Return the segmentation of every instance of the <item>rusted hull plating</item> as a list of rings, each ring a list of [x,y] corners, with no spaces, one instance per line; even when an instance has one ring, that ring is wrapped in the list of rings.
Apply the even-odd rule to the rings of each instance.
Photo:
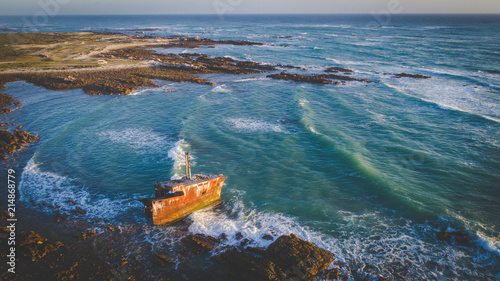
[[[172,191],[178,193],[174,196],[170,196],[150,198],[139,200],[145,204],[145,212],[147,216],[151,217],[154,225],[170,223],[180,220],[195,211],[210,206],[214,206],[219,204],[222,202],[220,198],[222,186],[227,177],[225,176],[222,176],[190,185],[183,185],[175,186]]]

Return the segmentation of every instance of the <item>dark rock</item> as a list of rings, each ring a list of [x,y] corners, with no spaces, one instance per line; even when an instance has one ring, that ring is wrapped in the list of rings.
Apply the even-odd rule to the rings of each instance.
[[[42,258],[51,253],[56,251],[64,245],[60,241],[53,244],[48,243],[46,238],[43,237],[39,234],[32,231],[28,233],[22,232],[19,246],[22,247],[22,255],[31,259],[31,261],[36,261]]]
[[[228,267],[234,276],[242,280],[312,280],[332,263],[334,259],[333,254],[318,247],[291,234],[288,236],[281,236],[269,246],[266,250],[257,248],[249,248],[242,250],[233,247],[221,254],[212,258],[215,261]]]
[[[332,268],[334,269],[326,270],[322,277],[322,279],[327,280],[338,280],[342,274],[341,270],[338,268]]]
[[[81,240],[85,240],[93,237],[96,235],[96,231],[94,230],[89,230],[85,232],[80,234],[75,234],[75,237]]]
[[[270,234],[266,234],[262,236],[263,239],[268,240],[273,240],[274,239],[273,236],[269,235]]]
[[[237,240],[241,240],[239,239],[243,238],[243,236],[241,232],[238,232],[238,234],[237,232],[235,236]]]
[[[244,249],[248,252],[262,256],[264,256],[266,254],[266,250],[265,248],[257,247],[252,247],[250,246]]]
[[[32,143],[40,139],[39,137],[30,134],[24,131],[16,131],[14,134],[6,130],[0,129],[0,156],[3,160],[6,155],[15,153],[18,150],[24,149],[27,144]]]
[[[110,225],[106,226],[106,230],[110,231],[114,231],[115,229],[111,223]]]
[[[329,264],[333,263],[334,258],[333,254],[297,237],[293,234],[286,236],[281,236],[268,247],[266,251],[268,257],[279,265],[286,271],[292,272],[294,276],[296,276],[302,279],[307,279],[316,275],[327,268]]]
[[[365,79],[359,79],[347,76],[338,75],[332,74],[319,74],[307,75],[293,74],[282,72],[283,73],[268,75],[268,78],[284,80],[291,80],[297,82],[305,82],[315,84],[339,84],[336,82],[332,81],[332,79],[342,81],[342,82],[347,81],[352,81],[365,82],[369,83],[373,81]]]
[[[442,241],[446,242],[450,244],[456,244],[462,246],[469,246],[472,244],[469,236],[466,232],[460,231],[452,231],[448,232],[446,229],[442,229],[437,235],[437,238]]]
[[[227,234],[226,233],[222,233],[219,237],[219,240],[223,241],[227,241]]]
[[[240,246],[244,247],[244,246],[248,245],[251,241],[250,239],[246,238],[244,239],[240,242]]]
[[[196,254],[210,251],[214,248],[216,244],[220,243],[220,240],[214,237],[208,236],[201,234],[196,234],[194,235],[189,235],[185,237],[181,240],[182,243],[192,251],[190,252],[196,253]]]
[[[154,262],[163,267],[174,264],[175,263],[171,258],[166,256],[166,255],[161,254],[157,254],[153,259]]]
[[[402,73],[398,74],[394,74],[393,78],[401,78],[405,77],[406,78],[423,79],[429,79],[432,77],[428,76],[421,75],[415,74]]]
[[[262,257],[256,257],[250,253],[240,251],[234,247],[225,252],[212,258],[215,261],[228,267],[233,275],[237,276],[240,280],[246,281],[273,280],[277,281],[282,279],[280,278],[285,276],[284,272],[271,261],[269,259]]]
[[[283,80],[291,80],[297,82],[306,82],[314,84],[329,84],[333,81],[331,81],[323,77],[321,77],[317,75],[307,75],[291,74],[283,72],[282,73],[269,75],[267,77],[269,78]]]
[[[325,72],[336,73],[340,72],[347,73],[352,73],[353,71],[349,69],[338,67],[331,67],[327,69],[326,68]]]
[[[77,206],[76,205],[76,210],[79,214],[84,215],[88,212],[86,211],[81,208]]]

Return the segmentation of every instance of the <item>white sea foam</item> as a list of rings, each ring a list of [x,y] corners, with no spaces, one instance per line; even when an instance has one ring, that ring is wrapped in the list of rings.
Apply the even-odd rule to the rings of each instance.
[[[379,212],[359,214],[345,211],[340,211],[343,221],[335,222],[336,228],[329,234],[320,233],[306,226],[292,217],[279,213],[260,212],[243,204],[238,194],[224,206],[224,210],[211,209],[195,212],[189,218],[192,222],[189,228],[190,232],[219,237],[224,233],[227,237],[213,254],[224,250],[226,246],[235,246],[240,244],[242,240],[246,238],[250,240],[248,246],[259,247],[267,247],[272,241],[263,239],[263,235],[271,235],[275,239],[280,236],[294,233],[300,238],[308,241],[332,252],[338,261],[347,263],[347,267],[355,270],[357,276],[376,276],[380,274],[390,276],[396,271],[398,277],[407,280],[438,280],[444,278],[443,271],[452,276],[459,276],[464,272],[469,272],[472,276],[485,277],[484,273],[473,272],[462,262],[471,260],[471,253],[466,250],[427,239],[428,235],[439,231],[427,224],[416,224],[409,220],[401,218],[389,217]],[[437,269],[433,271],[420,265],[433,261]],[[486,253],[483,259],[492,260],[492,256]],[[238,231],[243,235],[242,239],[235,238]],[[479,263],[474,265],[480,267],[485,266]]]
[[[41,206],[42,210],[51,213],[55,211],[62,213],[69,214],[76,209],[76,205],[86,211],[85,217],[92,218],[112,219],[127,212],[131,209],[139,206],[136,195],[116,195],[114,199],[108,197],[100,194],[95,194],[89,191],[88,188],[77,183],[75,179],[60,175],[54,172],[42,171],[33,158],[27,164],[22,174],[18,189],[20,193],[21,200],[28,202],[30,201]]]
[[[343,60],[332,58],[326,58],[326,60],[334,61],[336,63],[340,65],[344,65],[342,64],[349,65],[369,65],[375,63],[373,62],[369,63],[360,61],[355,61]]]
[[[168,138],[161,135],[155,132],[150,129],[136,129],[130,128],[123,130],[111,130],[98,133],[98,137],[103,140],[110,141],[115,144],[131,146],[137,153],[145,154],[143,153],[162,153],[172,146],[173,141]]]
[[[189,228],[190,232],[203,234],[218,237],[223,233],[227,235],[227,240],[223,242],[222,246],[232,245],[233,246],[238,245],[241,241],[236,238],[236,234],[239,232],[246,238],[250,240],[247,246],[266,247],[273,242],[262,237],[265,235],[271,235],[275,239],[282,235],[288,235],[292,233],[296,235],[300,238],[311,242],[321,247],[326,248],[335,253],[340,260],[341,258],[341,250],[327,240],[323,240],[323,236],[318,232],[313,231],[309,228],[300,224],[293,218],[280,213],[259,212],[251,208],[247,208],[239,198],[242,193],[235,195],[232,201],[227,204],[231,209],[226,212],[219,212],[213,209],[207,209],[193,213],[189,218],[192,222]]]
[[[230,93],[231,91],[232,90],[228,89],[226,84],[221,85],[217,86],[211,90],[212,92],[219,93]]]
[[[308,115],[308,112],[311,112],[311,110],[309,106],[309,101],[306,99],[300,99],[299,101],[299,105],[301,106],[304,111],[304,115],[302,119],[302,123],[303,122],[305,127],[310,131],[315,134],[320,134],[313,125]]]
[[[259,78],[246,78],[233,81],[234,82],[240,82],[257,81],[267,81],[272,80],[271,78],[263,77]]]
[[[185,158],[185,153],[190,150],[190,145],[184,139],[180,139],[182,140],[177,141],[173,147],[168,151],[168,157],[174,161],[173,170],[174,174],[171,179],[177,179],[182,177],[185,173],[185,168],[186,163]],[[196,157],[190,154],[191,166],[196,166],[196,160],[195,162]]]
[[[499,122],[500,124],[500,112],[494,101],[490,101],[486,98],[482,98],[478,94],[473,86],[467,86],[445,83],[446,82],[440,83],[440,87],[436,88],[433,83],[423,83],[416,81],[412,81],[415,79],[406,79],[398,83],[397,81],[390,83],[386,81],[383,83],[387,86],[394,89],[400,93],[420,99],[427,102],[435,104],[441,108],[441,109],[459,111],[479,116],[492,121]]]
[[[251,118],[230,118],[225,120],[226,124],[240,132],[249,133],[263,133],[270,132],[287,133],[286,129],[281,126],[280,124],[263,121]]]
[[[129,96],[135,96],[142,95],[142,94],[147,92],[152,90],[150,89],[152,88],[142,88],[137,90],[136,90],[129,94]]]

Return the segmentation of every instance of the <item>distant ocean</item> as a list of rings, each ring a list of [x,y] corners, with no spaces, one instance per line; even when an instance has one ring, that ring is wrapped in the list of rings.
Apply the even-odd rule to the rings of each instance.
[[[180,53],[202,53],[272,64],[296,65],[306,69],[303,73],[320,73],[332,66],[352,69],[358,77],[370,79],[377,83],[348,82],[344,85],[318,85],[272,80],[265,75],[205,75],[215,86],[157,81],[161,88],[145,88],[126,96],[90,96],[79,90],[55,92],[22,82],[9,83],[4,91],[23,102],[21,107],[0,120],[12,120],[41,137],[32,154],[26,156],[27,165],[22,173],[20,209],[34,209],[33,203],[57,205],[61,213],[70,213],[76,203],[88,212],[83,218],[99,229],[101,219],[110,219],[122,233],[119,241],[97,239],[98,248],[116,247],[125,254],[146,256],[159,251],[173,251],[184,230],[215,236],[225,233],[231,238],[225,244],[238,243],[233,237],[238,231],[253,241],[251,246],[267,246],[271,242],[262,238],[263,233],[286,234],[291,232],[332,252],[351,269],[354,280],[382,275],[399,280],[500,280],[500,16],[458,15],[395,15],[382,26],[373,25],[374,17],[367,15],[226,16],[55,16],[42,25],[28,27],[25,31],[49,32],[72,31],[104,31],[163,36],[176,35],[263,42],[264,46],[218,46],[214,48],[165,50]],[[142,212],[142,205],[137,199],[153,195],[155,182],[183,175],[183,155],[187,150],[193,157],[193,172],[228,175],[222,194],[224,207],[194,213],[180,226],[150,226]],[[437,238],[442,229],[467,236],[470,243],[448,243]],[[22,17],[0,17],[0,25],[18,32],[25,26]],[[391,74],[402,73],[429,75],[431,79],[393,78]],[[52,209],[44,207],[43,212],[52,213]]]

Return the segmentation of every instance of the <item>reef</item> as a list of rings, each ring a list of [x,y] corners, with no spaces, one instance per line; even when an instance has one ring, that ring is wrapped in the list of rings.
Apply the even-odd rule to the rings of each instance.
[[[334,84],[339,85],[344,83],[347,81],[351,81],[366,82],[368,83],[373,82],[367,79],[360,79],[347,76],[338,75],[332,74],[318,74],[308,75],[294,74],[283,72],[277,74],[267,75],[268,78],[283,80],[290,80],[296,82],[305,82],[315,84]]]
[[[429,79],[432,77],[428,76],[416,74],[400,73],[398,74],[394,74],[393,77],[396,78],[405,78],[422,79]]]
[[[12,108],[16,107],[21,105],[21,102],[15,99],[9,95],[2,93],[0,93],[0,114],[4,114],[9,113],[12,111]]]
[[[349,69],[338,67],[331,67],[327,69],[326,68],[325,72],[333,73],[337,73],[341,72],[345,74],[351,74],[353,71]]]
[[[151,80],[154,79],[159,79],[177,82],[188,82],[212,85],[211,83],[193,75],[187,71],[182,69],[173,70],[167,67],[133,67],[122,69],[96,70],[72,72],[56,71],[58,72],[39,72],[26,74],[22,73],[0,75],[1,82],[10,82],[23,80],[32,84],[52,90],[64,90],[81,89],[86,93],[92,95],[99,95],[103,94],[114,95],[128,94],[141,87],[160,87]]]

